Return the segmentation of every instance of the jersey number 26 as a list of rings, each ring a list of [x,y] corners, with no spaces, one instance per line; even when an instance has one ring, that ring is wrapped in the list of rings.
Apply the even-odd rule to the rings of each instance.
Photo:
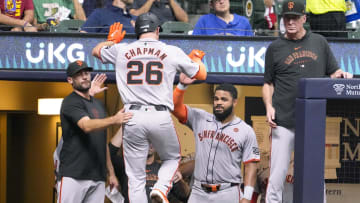
[[[153,85],[157,85],[161,83],[163,78],[163,72],[162,74],[163,64],[157,61],[149,61],[145,66],[145,80],[148,84]],[[144,64],[140,61],[131,61],[127,63],[127,68],[131,70],[127,72],[127,84],[134,85],[139,84],[143,84],[143,80],[141,76],[144,72]]]

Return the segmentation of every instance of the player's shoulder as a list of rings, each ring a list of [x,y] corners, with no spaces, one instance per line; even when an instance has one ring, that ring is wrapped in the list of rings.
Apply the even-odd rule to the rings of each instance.
[[[243,120],[238,117],[234,117],[236,118],[234,119],[233,123],[237,125],[240,130],[241,128],[242,132],[243,132],[247,134],[255,134],[252,132],[254,132],[253,128]]]
[[[189,113],[195,116],[199,118],[198,119],[202,118],[208,120],[212,120],[213,118],[213,114],[210,113],[202,109],[188,106],[189,105],[186,105],[188,110],[188,112],[191,112]]]

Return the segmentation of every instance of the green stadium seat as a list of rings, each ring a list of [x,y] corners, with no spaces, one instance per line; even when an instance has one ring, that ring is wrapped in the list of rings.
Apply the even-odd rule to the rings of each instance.
[[[70,20],[64,20],[60,22],[57,26],[54,26],[50,27],[50,32],[63,32],[67,33],[72,32],[79,32],[79,31],[81,27],[84,23],[86,21],[80,20],[76,20],[72,19]]]
[[[189,31],[193,30],[193,26],[191,24],[183,22],[173,21],[168,21],[161,25],[163,32],[161,33],[168,34],[183,34],[187,35],[189,32]]]

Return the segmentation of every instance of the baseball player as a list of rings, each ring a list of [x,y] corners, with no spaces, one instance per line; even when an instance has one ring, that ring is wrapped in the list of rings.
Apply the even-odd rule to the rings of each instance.
[[[298,81],[302,78],[318,78],[330,76],[332,78],[353,78],[352,74],[342,71],[339,67],[326,39],[320,35],[306,30],[303,26],[306,21],[305,7],[302,2],[289,0],[291,1],[284,1],[282,7],[282,15],[284,20],[285,30],[285,34],[270,44],[265,55],[265,64],[264,83],[262,91],[264,104],[265,104],[267,121],[271,128],[271,145],[270,174],[266,194],[266,203],[283,203],[283,190],[292,152],[294,150],[295,132],[295,107]]]
[[[239,118],[235,116],[234,109],[237,103],[237,90],[233,85],[227,84],[221,84],[216,88],[213,103],[213,115],[203,110],[183,105],[184,94],[186,87],[184,84],[190,84],[189,79],[185,75],[180,75],[180,82],[174,91],[174,110],[173,114],[178,118],[181,123],[185,124],[193,130],[195,138],[196,148],[194,178],[194,182],[188,203],[240,203],[250,203],[252,196],[256,179],[257,162],[261,160],[255,134],[252,128]],[[244,180],[241,175],[241,162],[245,163],[245,175]],[[243,194],[239,187],[243,181],[245,186]]]
[[[184,72],[187,76],[201,80],[205,80],[207,75],[205,67],[195,49],[188,57],[179,47],[171,46],[159,41],[159,33],[161,29],[158,18],[153,13],[145,13],[138,17],[135,24],[135,30],[138,40],[129,44],[125,43],[119,43],[123,38],[125,34],[120,23],[116,23],[111,26],[107,42],[103,42],[97,45],[93,50],[93,55],[97,57],[104,63],[111,63],[115,65],[117,86],[126,110],[134,113],[134,115],[131,121],[124,126],[124,136],[123,143],[125,163],[125,170],[128,177],[129,195],[129,201],[132,203],[143,203],[147,202],[145,187],[146,180],[145,165],[150,141],[158,153],[162,162],[162,165],[158,173],[159,178],[150,194],[150,196],[153,202],[168,202],[167,195],[172,185],[172,180],[178,167],[180,159],[180,146],[170,114],[173,109],[172,93],[174,78],[177,71]]]

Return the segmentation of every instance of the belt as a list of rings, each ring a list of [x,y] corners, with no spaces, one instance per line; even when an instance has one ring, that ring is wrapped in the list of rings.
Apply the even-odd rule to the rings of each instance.
[[[133,105],[130,105],[129,110],[139,110],[143,108],[144,108],[145,111],[151,110],[149,109],[153,107],[156,111],[166,111],[169,109],[164,105],[154,105],[148,106],[135,104],[131,104]]]
[[[220,184],[201,184],[201,188],[206,192],[215,192],[229,188],[235,186],[239,185],[239,183],[222,183]]]

